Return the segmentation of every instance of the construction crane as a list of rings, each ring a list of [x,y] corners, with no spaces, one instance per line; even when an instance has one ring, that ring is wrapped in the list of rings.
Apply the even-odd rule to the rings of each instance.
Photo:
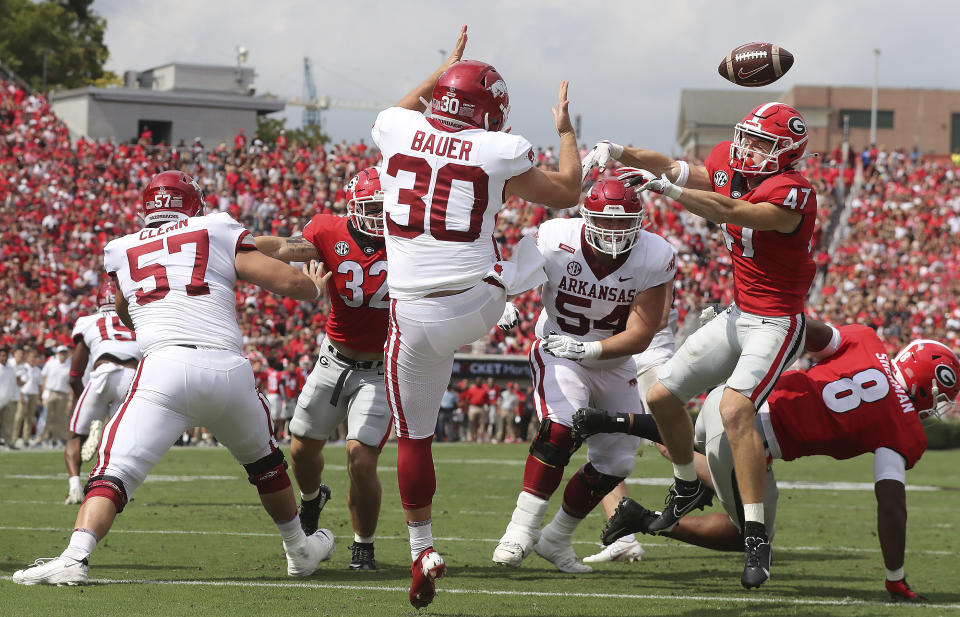
[[[303,92],[305,100],[312,102],[317,100],[317,96],[316,89],[312,74],[311,60],[307,57],[304,57],[304,83]],[[320,125],[321,121],[319,108],[312,105],[304,105],[302,120],[303,126]]]
[[[302,119],[303,126],[316,125],[322,125],[321,112],[332,108],[368,110],[378,111],[389,107],[394,103],[368,100],[358,100],[334,99],[327,95],[318,96],[312,74],[312,64],[309,57],[303,57],[304,73],[304,85],[302,98],[296,97],[288,101],[288,105],[300,106],[304,108]]]

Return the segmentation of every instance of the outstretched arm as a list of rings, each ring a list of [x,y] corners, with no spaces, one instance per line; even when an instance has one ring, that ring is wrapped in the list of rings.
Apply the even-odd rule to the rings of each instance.
[[[320,258],[318,251],[312,243],[301,236],[284,237],[272,236],[259,236],[254,238],[258,250],[264,254],[284,262],[301,262],[305,263]]]
[[[239,251],[235,258],[235,268],[239,279],[255,284],[276,294],[304,301],[315,300],[326,288],[326,283],[333,272],[327,272],[322,262],[304,265],[302,272],[278,260],[257,251]]]
[[[557,132],[561,139],[561,143],[558,161],[558,171],[547,171],[534,167],[519,175],[508,180],[505,187],[507,193],[535,203],[539,203],[554,209],[564,209],[574,206],[579,202],[581,186],[580,164],[575,133],[569,115],[567,94],[569,82],[562,81],[558,95],[558,105],[553,111]]]
[[[420,99],[430,100],[434,86],[441,75],[445,71],[461,59],[467,40],[467,26],[463,25],[456,43],[454,49],[447,58],[430,76],[401,99],[395,106],[416,111],[424,111],[425,107]]]

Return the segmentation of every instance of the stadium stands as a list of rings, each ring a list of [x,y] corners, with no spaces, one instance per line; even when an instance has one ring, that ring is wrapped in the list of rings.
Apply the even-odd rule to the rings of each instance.
[[[241,148],[232,143],[163,146],[72,141],[66,128],[51,112],[46,101],[7,81],[0,88],[0,231],[0,280],[7,299],[0,310],[0,343],[9,347],[35,346],[42,352],[69,341],[75,317],[92,310],[91,301],[99,275],[102,246],[108,239],[133,229],[140,187],[158,170],[178,166],[199,179],[211,209],[228,211],[255,233],[286,235],[298,232],[315,212],[345,212],[344,184],[356,171],[377,162],[378,153],[362,141],[310,147],[294,143],[280,149],[255,138]],[[949,241],[960,229],[960,168],[876,149],[865,152],[862,190],[851,199],[851,211],[830,252],[815,239],[816,260],[825,273],[825,285],[813,313],[838,323],[861,322],[876,326],[892,350],[917,336],[937,337],[957,346],[960,244]],[[666,237],[679,250],[681,262],[675,293],[682,323],[705,304],[731,301],[730,260],[719,248],[719,229],[665,199],[646,197],[648,229]],[[250,286],[240,286],[237,297],[242,330],[249,348],[269,357],[293,361],[312,350],[324,327],[325,308],[279,298]],[[467,351],[479,353],[526,353],[533,339],[533,327],[539,307],[539,294],[534,290],[515,299],[523,314],[519,328],[506,336],[497,330]],[[545,208],[510,197],[499,215],[495,239],[505,257],[517,241],[553,214]],[[838,210],[833,196],[838,152],[829,161],[809,160],[806,169],[818,190],[821,223]],[[552,150],[538,150],[538,165],[549,169],[557,164]],[[573,208],[559,215],[575,216]]]

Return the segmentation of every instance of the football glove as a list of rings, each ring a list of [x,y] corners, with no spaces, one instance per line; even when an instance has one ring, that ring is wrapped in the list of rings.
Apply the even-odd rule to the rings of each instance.
[[[519,321],[519,311],[515,305],[510,302],[506,302],[503,313],[500,319],[497,323],[497,327],[505,333],[516,327]]]
[[[623,146],[611,142],[606,139],[597,143],[594,147],[582,161],[582,181],[593,167],[598,167],[602,173],[611,160],[618,160],[623,153]]]
[[[643,169],[633,168],[620,168],[618,178],[619,181],[626,182],[628,186],[635,186],[639,185],[638,191],[651,191],[655,193],[662,194],[674,200],[678,199],[682,194],[682,189],[678,186],[672,183],[667,177],[665,173],[659,178],[649,171]]]
[[[589,360],[598,358],[602,350],[600,341],[588,342],[578,341],[568,336],[552,333],[544,339],[543,348],[545,352],[555,357],[577,361]]]
[[[885,581],[886,589],[890,594],[891,600],[918,603],[930,602],[927,598],[913,591],[907,583],[905,578],[895,581]]]
[[[587,407],[579,409],[572,417],[574,438],[581,441],[599,433],[613,433],[617,432],[624,433],[628,432],[630,423],[629,414],[609,412],[601,409]]]
[[[700,312],[699,319],[699,324],[701,327],[709,323],[712,319],[716,317],[717,313],[713,305],[709,305]]]

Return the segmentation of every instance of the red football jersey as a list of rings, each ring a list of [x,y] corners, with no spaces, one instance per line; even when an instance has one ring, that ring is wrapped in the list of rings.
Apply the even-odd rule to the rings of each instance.
[[[796,170],[788,170],[768,177],[752,190],[747,190],[746,179],[729,167],[730,141],[717,144],[706,159],[705,166],[710,174],[714,192],[753,203],[767,202],[803,214],[800,227],[788,235],[774,230],[759,231],[726,223],[721,225],[726,245],[733,262],[735,303],[743,310],[754,314],[776,316],[790,315],[803,312],[805,298],[815,275],[816,267],[811,255],[812,241],[817,211],[817,197],[809,181]]]
[[[842,342],[836,353],[806,371],[789,371],[781,376],[768,400],[771,421],[784,461],[810,455],[827,455],[837,459],[850,458],[885,447],[900,453],[906,460],[908,470],[918,461],[926,448],[927,439],[913,404],[893,376],[890,361],[880,340],[872,328],[857,325],[839,327]]]
[[[304,227],[303,236],[315,246],[324,264],[333,274],[328,283],[328,292],[331,299],[331,308],[326,325],[326,333],[329,338],[356,350],[366,352],[382,352],[386,338],[389,302],[386,253],[383,241],[366,236],[348,225],[349,218],[328,214],[318,214]]]

